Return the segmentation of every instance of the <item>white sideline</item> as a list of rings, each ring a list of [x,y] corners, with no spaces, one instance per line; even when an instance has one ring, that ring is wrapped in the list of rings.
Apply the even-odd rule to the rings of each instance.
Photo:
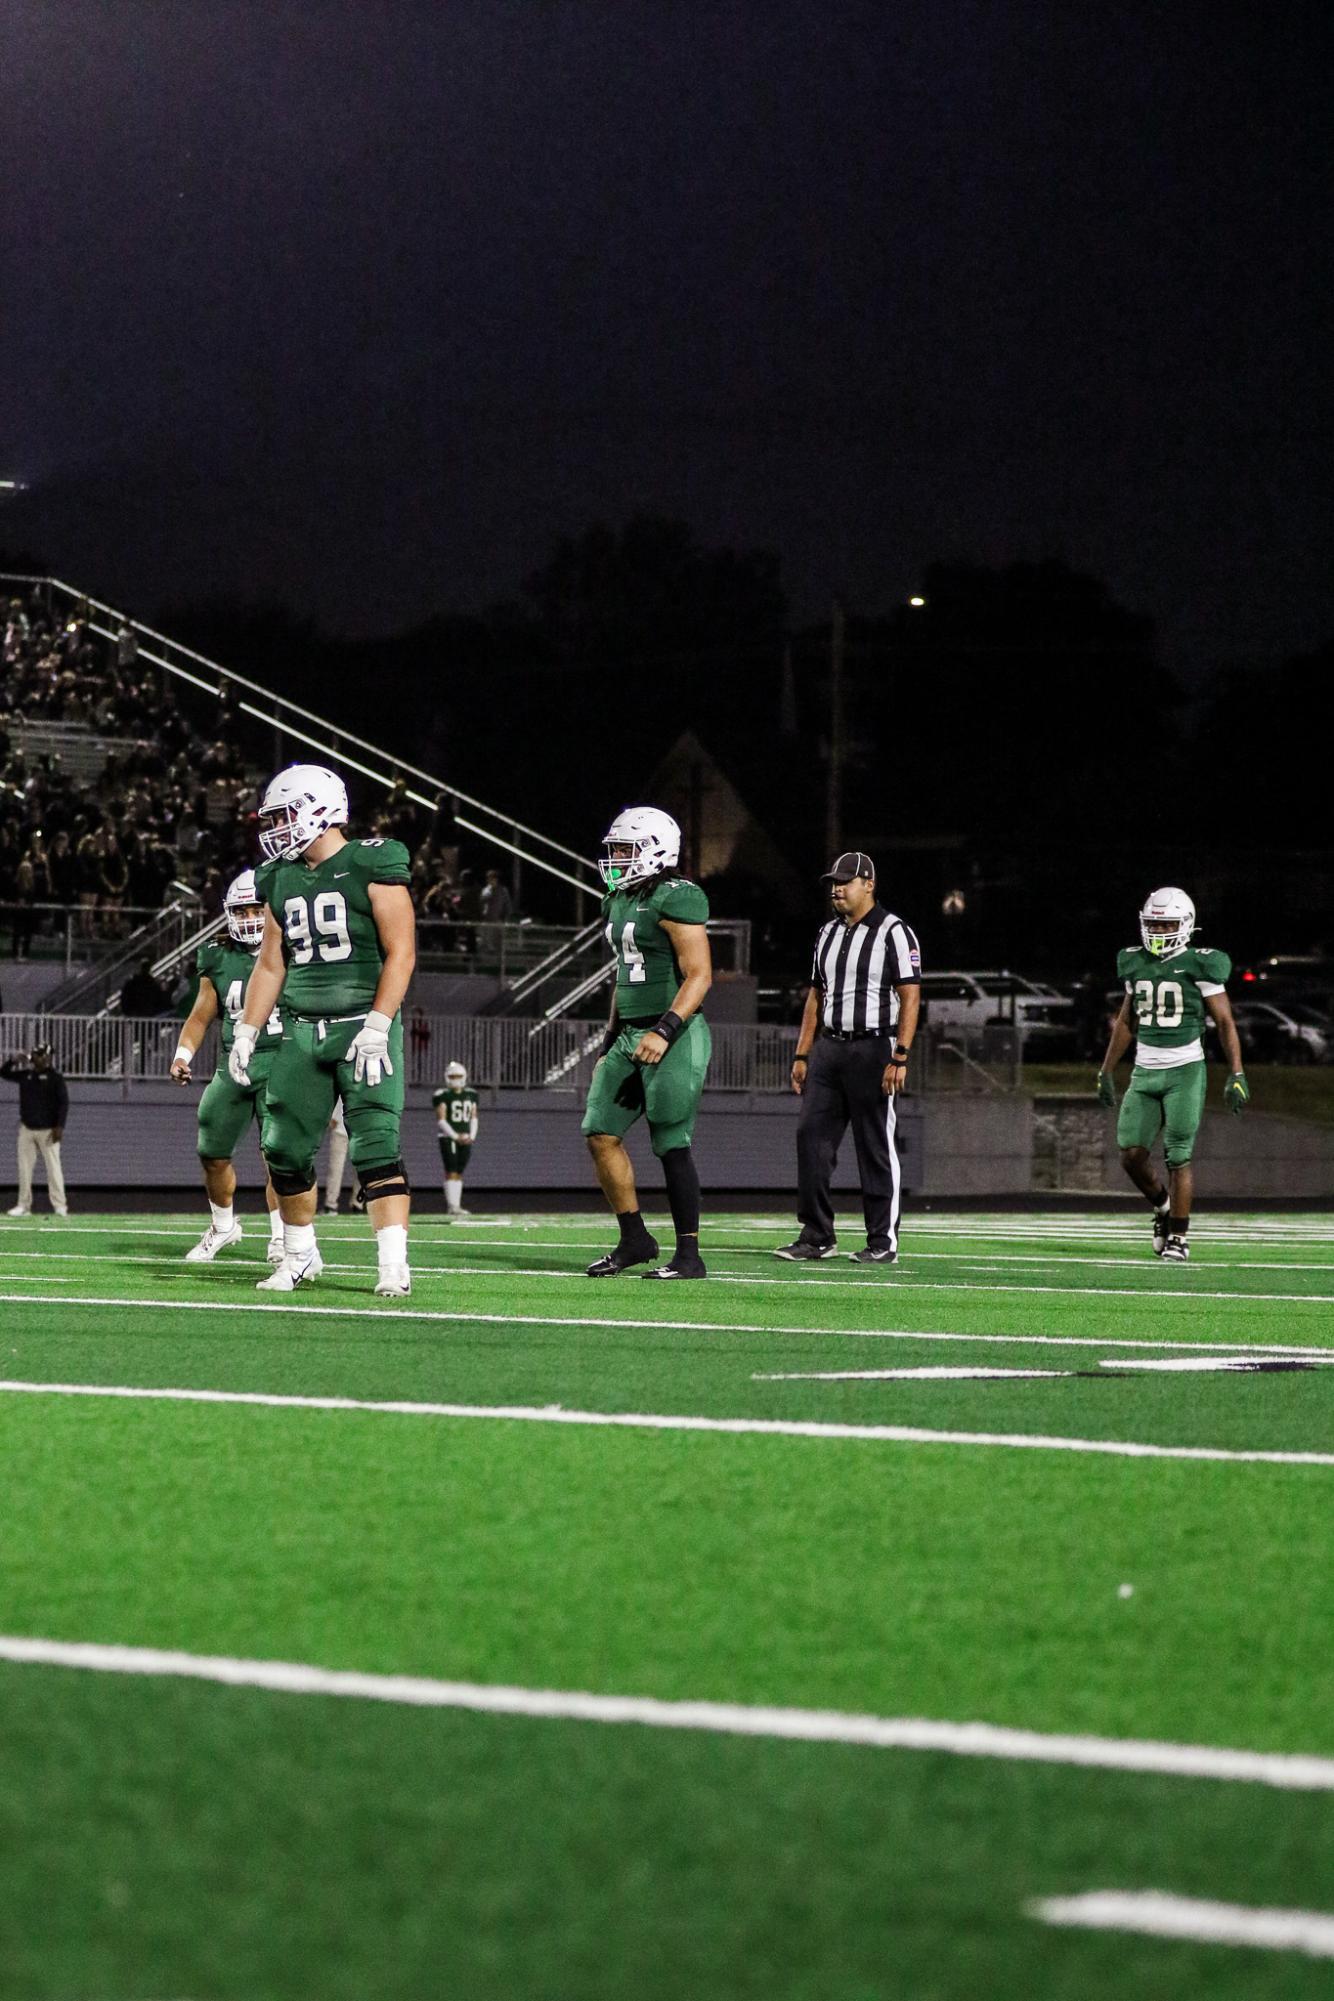
[[[721,1335],[744,1334],[791,1336],[819,1339],[857,1339],[1141,1350],[1216,1352],[1222,1344],[1242,1354],[1304,1358],[1334,1358],[1334,1348],[1271,1342],[1190,1341],[1121,1337],[978,1334],[911,1330],[827,1328],[751,1323],[474,1312],[392,1306],[332,1307],[317,1290],[301,1295],[302,1304],[259,1303],[248,1299],[192,1300],[86,1296],[49,1300],[19,1292],[0,1292],[0,1303],[102,1308],[132,1308],[162,1311],[314,1315],[317,1319],[348,1318],[453,1324],[653,1330]]]
[[[1294,1466],[1334,1467],[1334,1453],[1231,1449],[1041,1435],[959,1431],[909,1426],[853,1424],[818,1420],[703,1417],[694,1415],[589,1411],[560,1406],[485,1405],[397,1400],[378,1401],[340,1397],[185,1388],[66,1384],[0,1379],[0,1393],[268,1407],[272,1408],[531,1423],[634,1430],[793,1437],[822,1440],[1040,1450],[1132,1458]]]
[[[285,1693],[356,1699],[420,1708],[457,1709],[509,1716],[644,1726],[739,1736],[922,1751],[1264,1785],[1288,1791],[1334,1792],[1334,1757],[1044,1732],[981,1723],[886,1717],[836,1711],[538,1689],[330,1669],[301,1663],[200,1655],[171,1650],[0,1635],[0,1661],[135,1676],[171,1677]]]
[[[1111,1891],[1037,1900],[1026,1907],[1028,1914],[1052,1925],[1118,1931],[1196,1942],[1299,1952],[1311,1958],[1334,1959],[1334,1916],[1310,1911],[1245,1906],[1191,1898],[1158,1891]]]

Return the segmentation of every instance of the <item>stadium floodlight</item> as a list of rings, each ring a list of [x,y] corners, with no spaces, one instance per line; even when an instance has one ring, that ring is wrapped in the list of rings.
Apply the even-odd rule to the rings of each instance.
[[[924,608],[927,601],[923,596],[917,595],[912,595],[908,601],[910,607],[917,608]]]
[[[27,490],[26,482],[12,478],[0,478],[0,492],[19,493]]]

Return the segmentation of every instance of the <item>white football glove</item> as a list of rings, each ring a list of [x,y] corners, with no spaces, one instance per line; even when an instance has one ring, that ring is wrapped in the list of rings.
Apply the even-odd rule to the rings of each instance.
[[[259,1031],[257,1027],[241,1021],[236,1024],[228,1065],[229,1074],[233,1082],[240,1086],[247,1087],[251,1084],[249,1069]]]
[[[392,1024],[391,1017],[372,1009],[366,1016],[364,1025],[347,1047],[346,1058],[354,1062],[354,1081],[359,1084],[364,1081],[371,1089],[379,1086],[382,1076],[393,1076],[393,1067],[388,1054],[389,1035]]]

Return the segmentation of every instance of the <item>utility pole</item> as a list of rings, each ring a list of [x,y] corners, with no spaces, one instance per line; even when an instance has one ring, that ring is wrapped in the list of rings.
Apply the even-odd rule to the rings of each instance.
[[[843,775],[846,758],[845,681],[845,612],[841,599],[834,599],[831,612],[829,743],[826,810],[826,849],[832,861],[842,849]]]

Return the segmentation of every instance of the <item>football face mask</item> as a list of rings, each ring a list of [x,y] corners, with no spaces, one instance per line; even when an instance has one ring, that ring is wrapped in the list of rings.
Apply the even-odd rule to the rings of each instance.
[[[1194,902],[1179,888],[1164,888],[1151,893],[1140,913],[1140,932],[1144,949],[1153,956],[1168,958],[1186,949],[1196,927],[1196,916]]]
[[[234,942],[246,950],[256,951],[263,942],[265,907],[258,901],[253,870],[245,870],[234,879],[226,893],[224,908],[228,932]]]
[[[458,1062],[451,1062],[446,1068],[444,1075],[445,1083],[449,1088],[457,1090],[462,1088],[467,1083],[467,1071],[464,1065]]]
[[[678,866],[681,838],[679,826],[670,815],[649,806],[627,809],[614,819],[603,840],[604,854],[598,865],[603,881],[609,888],[616,889],[650,878]]]
[[[333,827],[345,825],[349,816],[347,794],[342,780],[327,768],[311,765],[294,765],[277,774],[267,787],[260,805],[259,842],[266,860],[297,859],[325,832]]]

